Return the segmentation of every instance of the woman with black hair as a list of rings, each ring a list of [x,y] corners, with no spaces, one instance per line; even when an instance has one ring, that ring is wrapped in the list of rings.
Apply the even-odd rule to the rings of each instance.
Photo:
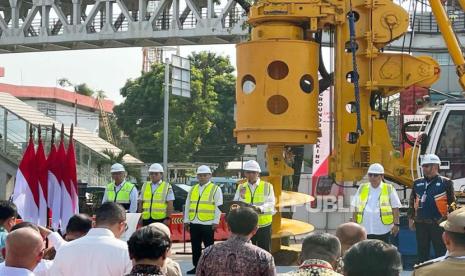
[[[164,275],[161,270],[161,268],[164,264],[171,247],[171,241],[167,235],[154,227],[147,226],[141,228],[134,233],[133,233],[128,242],[129,255],[133,262],[133,267],[131,271],[127,276],[151,276]]]

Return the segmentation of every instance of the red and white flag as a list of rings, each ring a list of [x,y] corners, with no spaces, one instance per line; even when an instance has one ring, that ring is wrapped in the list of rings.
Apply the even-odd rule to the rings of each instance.
[[[76,162],[75,153],[72,135],[72,127],[71,132],[68,148],[66,156],[66,163],[65,163],[66,169],[62,172],[66,175],[63,177],[64,183],[64,188],[62,188],[62,202],[61,225],[61,229],[64,230],[66,229],[69,219],[75,214],[79,213],[78,202],[77,175],[76,168]]]
[[[14,192],[13,195],[13,201],[17,208],[19,214],[23,220],[33,223],[38,223],[39,205],[39,189],[36,174],[35,153],[33,140],[31,135],[28,145],[21,161],[16,175]]]
[[[55,230],[59,229],[60,224],[61,212],[61,170],[62,172],[61,164],[58,159],[58,153],[54,143],[52,143],[50,151],[47,159],[48,181],[48,207],[51,210],[52,226]]]
[[[47,198],[48,186],[48,175],[47,164],[43,144],[41,139],[39,136],[38,146],[35,158],[36,170],[36,175],[38,183],[39,203],[38,224],[44,227],[48,226],[47,217],[47,202],[48,196]]]
[[[67,176],[66,169],[67,171],[66,160],[66,152],[65,150],[63,137],[62,137],[59,144],[57,152],[57,163],[59,164],[60,168],[60,178],[59,180],[61,189],[60,190],[61,194],[60,195],[60,206],[59,210],[60,230],[61,228],[63,232],[66,229],[63,227],[63,223],[62,219],[64,201],[66,198],[65,194],[67,194],[65,184],[65,180]]]

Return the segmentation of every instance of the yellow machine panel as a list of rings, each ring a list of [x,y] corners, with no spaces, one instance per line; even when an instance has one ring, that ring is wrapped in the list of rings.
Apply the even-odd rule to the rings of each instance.
[[[240,144],[315,144],[319,134],[318,123],[318,112],[317,108],[318,100],[318,44],[310,41],[296,40],[259,40],[238,44],[237,49],[237,67],[238,71],[236,100],[237,104],[237,114],[235,134]]]
[[[384,165],[386,177],[410,187],[417,160],[412,157],[417,149],[405,151],[403,156],[393,147],[386,120],[388,111],[379,108],[383,99],[414,85],[428,87],[439,79],[439,64],[429,56],[417,57],[401,53],[385,53],[383,49],[387,44],[403,35],[408,29],[409,15],[402,7],[389,0],[354,0],[350,1],[334,0],[307,0],[303,1],[283,0],[258,0],[250,7],[248,22],[252,28],[250,41],[237,45],[237,69],[238,73],[236,89],[237,113],[235,135],[240,144],[268,144],[266,155],[269,174],[267,178],[274,186],[278,206],[285,203],[280,201],[282,176],[292,174],[290,168],[286,166],[283,157],[283,148],[288,145],[315,144],[320,132],[318,128],[318,96],[319,92],[318,77],[320,46],[318,42],[322,35],[316,33],[328,30],[334,44],[334,70],[330,85],[334,88],[332,105],[333,115],[333,147],[329,161],[329,172],[334,181],[358,181],[364,176],[369,165],[376,162]],[[273,235],[277,238],[293,231],[292,221],[282,222],[279,211],[273,219]],[[465,64],[459,48],[452,54],[460,77],[464,80]],[[448,34],[450,43],[457,48],[445,19],[442,30]],[[303,225],[294,229],[298,233],[312,228]],[[274,239],[273,252],[279,249],[279,239]]]

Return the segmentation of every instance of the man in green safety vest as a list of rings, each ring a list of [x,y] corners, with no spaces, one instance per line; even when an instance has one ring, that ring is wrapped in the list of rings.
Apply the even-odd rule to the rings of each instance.
[[[138,192],[136,186],[130,182],[125,180],[126,172],[124,166],[118,163],[116,163],[111,166],[111,174],[113,181],[107,185],[103,199],[102,204],[106,202],[115,202],[121,204],[125,208],[127,212],[133,213],[137,213],[137,204]]]
[[[173,207],[173,203],[175,199],[171,184],[162,180],[164,171],[162,165],[155,163],[149,167],[149,174],[151,181],[145,182],[141,190],[140,197],[141,208],[139,208],[142,212],[142,218],[143,226],[145,226],[155,222],[161,222],[168,225],[169,223],[170,216],[174,209]]]
[[[275,213],[275,197],[273,187],[273,185],[260,179],[259,175],[261,171],[259,164],[254,160],[250,160],[244,163],[243,168],[247,182],[240,184],[237,188],[234,201],[241,201],[251,205],[259,212],[258,229],[256,233],[251,239],[252,243],[269,252],[271,247],[271,232],[272,217]]]
[[[184,222],[185,230],[190,232],[192,251],[192,255],[194,268],[186,273],[189,274],[195,274],[196,268],[201,255],[203,241],[204,249],[214,243],[214,233],[219,223],[221,215],[221,211],[217,208],[223,204],[223,197],[221,189],[210,181],[212,172],[208,166],[203,165],[198,167],[197,174],[198,184],[194,184],[188,194],[186,200],[184,216]]]
[[[396,235],[399,231],[399,209],[401,205],[397,192],[393,186],[383,181],[384,169],[382,165],[378,163],[373,163],[368,169],[368,177],[369,183],[364,183],[360,185],[350,205],[355,209],[352,220],[364,226],[366,230],[368,239],[378,239],[390,244],[390,235]]]

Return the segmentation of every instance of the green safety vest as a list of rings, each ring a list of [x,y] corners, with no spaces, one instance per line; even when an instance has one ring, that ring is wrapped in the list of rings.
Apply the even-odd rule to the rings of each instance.
[[[122,188],[117,192],[116,191],[116,187],[114,183],[115,182],[112,182],[108,184],[106,189],[107,193],[107,201],[110,202],[115,202],[120,204],[124,206],[126,210],[128,210],[130,205],[130,196],[131,192],[135,187],[135,185],[129,182],[124,183]]]
[[[394,220],[390,199],[390,194],[393,190],[392,185],[383,182],[379,185],[381,185],[381,191],[379,199],[379,203],[380,209],[381,220],[384,225],[388,225],[393,224]],[[366,205],[368,200],[369,192],[371,185],[370,183],[365,183],[360,186],[359,199],[357,209],[356,219],[357,223],[361,224],[363,220],[363,216]]]
[[[207,185],[202,192],[202,194],[199,194],[199,184],[193,185],[190,195],[189,218],[190,221],[194,220],[196,216],[201,221],[213,221],[215,217],[215,212],[216,204],[215,206],[214,196],[218,188],[218,186],[210,182],[210,183],[204,185]]]
[[[264,205],[266,196],[268,196],[270,192],[270,183],[260,180],[260,181],[253,194],[247,182],[239,185],[238,189],[245,189],[245,197],[242,202],[258,206]],[[271,224],[273,215],[271,211],[269,212],[265,212],[259,215],[258,224],[259,228],[267,226]]]
[[[166,201],[167,194],[169,189],[171,189],[171,185],[163,180],[159,185],[155,191],[152,191],[152,182],[146,182],[144,186],[145,187],[142,192],[143,207],[142,218],[146,220],[151,218],[156,220],[163,219],[167,217],[167,209],[168,205]]]

